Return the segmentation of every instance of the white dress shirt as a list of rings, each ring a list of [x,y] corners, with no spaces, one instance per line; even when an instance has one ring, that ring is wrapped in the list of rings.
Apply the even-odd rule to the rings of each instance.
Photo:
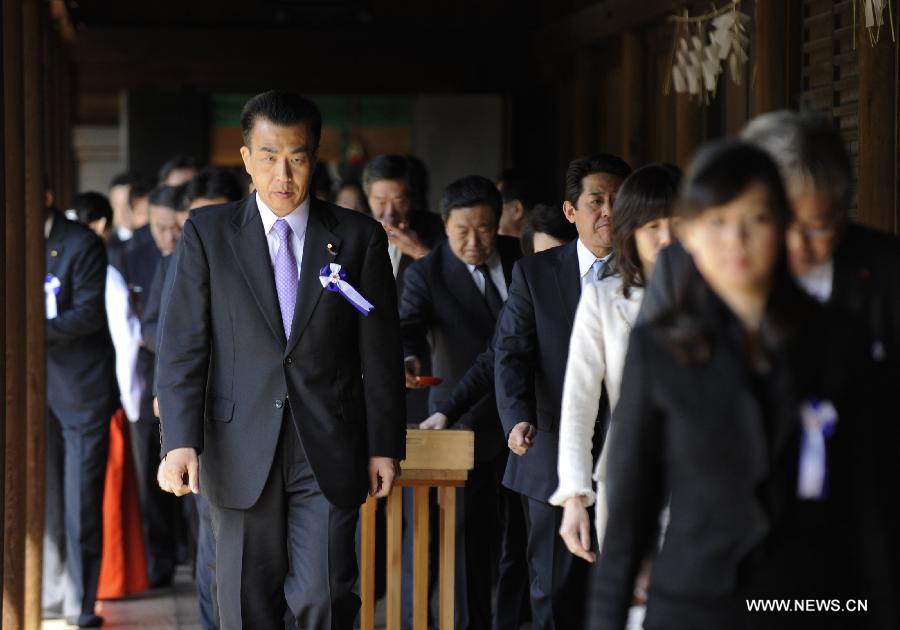
[[[45,239],[48,238],[52,230],[55,214],[50,214],[45,221],[44,230]]]
[[[500,257],[495,250],[486,262],[488,266],[491,279],[496,287],[503,302],[507,301],[508,295],[508,291]],[[475,265],[466,264],[481,294],[485,296],[485,278]]]
[[[611,254],[599,259],[590,251],[579,238],[576,245],[576,249],[579,265],[579,271],[582,289],[588,284],[595,281],[595,279],[592,273],[592,268],[595,262],[599,260],[605,265],[609,260]]]
[[[256,199],[268,245],[271,263],[274,267],[276,255],[282,245],[277,235],[272,229],[277,220],[282,218],[287,221],[292,231],[290,239],[296,262],[298,278],[302,267],[302,256],[306,230],[309,217],[309,196],[295,209],[285,217],[281,217],[275,214],[256,192]]]
[[[834,271],[833,258],[829,260],[803,275],[796,278],[798,283],[809,295],[821,303],[827,302],[830,298],[833,286],[833,277]]]
[[[138,354],[142,343],[141,323],[131,306],[127,284],[118,270],[109,264],[107,269],[105,297],[108,325],[116,355],[116,374],[122,407],[129,421],[135,422],[139,419],[141,396],[145,385],[137,369]]]
[[[643,288],[633,287],[628,298],[623,295],[621,275],[616,274],[584,287],[574,321],[564,382],[560,420],[558,470],[559,486],[549,500],[552,505],[562,505],[571,497],[580,496],[586,507],[596,502],[595,517],[597,537],[601,547],[607,518],[604,478],[608,452],[604,446],[593,476],[598,485],[595,494],[591,481],[592,452],[591,448],[603,382],[606,386],[613,417],[604,443],[608,445],[614,425],[614,412],[621,389],[621,382],[630,334],[638,315],[644,292]]]
[[[399,267],[403,254],[397,246],[389,242],[388,247],[388,252],[392,267],[394,277],[397,278]]]

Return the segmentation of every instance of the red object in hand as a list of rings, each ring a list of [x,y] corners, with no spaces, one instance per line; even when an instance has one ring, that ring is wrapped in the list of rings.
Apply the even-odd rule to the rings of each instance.
[[[443,381],[443,379],[439,377],[427,376],[417,376],[416,381],[421,384],[427,386],[432,386],[441,384]]]

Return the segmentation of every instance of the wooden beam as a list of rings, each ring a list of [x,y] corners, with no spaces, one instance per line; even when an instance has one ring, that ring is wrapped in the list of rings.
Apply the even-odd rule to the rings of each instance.
[[[858,217],[864,224],[892,233],[897,233],[898,223],[898,148],[898,73],[900,66],[898,59],[898,45],[890,42],[890,24],[882,26],[881,40],[873,48],[863,26],[859,26],[857,37],[859,68],[859,84],[858,88],[859,144]],[[900,19],[900,11],[894,11],[895,20]],[[900,25],[895,25],[895,29],[900,33]]]
[[[23,64],[24,132],[28,158],[25,162],[24,253],[24,300],[16,306],[25,313],[25,434],[26,446],[20,455],[25,459],[19,462],[26,478],[25,511],[25,556],[24,619],[26,628],[37,630],[41,626],[42,559],[45,495],[44,487],[46,406],[47,386],[46,382],[45,315],[43,288],[45,269],[45,210],[44,132],[46,123],[42,110],[45,105],[43,75],[45,65],[43,39],[46,22],[46,3],[42,0],[23,0]],[[51,112],[51,116],[58,116],[59,112]]]
[[[2,627],[7,630],[24,629],[26,508],[26,472],[22,463],[22,455],[26,450],[25,434],[26,412],[26,347],[23,332],[26,327],[24,303],[26,295],[22,262],[25,258],[24,219],[25,192],[24,185],[25,174],[24,169],[26,150],[24,137],[23,68],[22,5],[20,0],[3,0],[3,51],[4,147],[5,155],[18,158],[6,160],[4,181],[6,194],[4,212],[6,250],[3,267],[6,283],[4,296],[6,349],[5,390],[6,411],[4,465],[5,486],[4,499],[3,542],[4,549]]]
[[[527,55],[522,56],[520,32],[471,32],[462,47],[458,32],[411,32],[404,38],[385,38],[376,33],[327,33],[274,30],[125,28],[91,28],[80,33],[76,48],[78,60],[78,79],[80,91],[100,93],[139,88],[177,89],[187,85],[202,91],[256,91],[273,86],[309,92],[348,93],[411,93],[410,76],[415,77],[414,91],[502,91],[504,86],[533,80]],[[250,40],[266,43],[258,48],[246,45]]]
[[[533,48],[544,54],[567,55],[579,49],[599,42],[613,35],[660,19],[670,14],[676,13],[683,2],[676,0],[602,0],[575,12],[564,18],[550,24],[536,33],[533,39]]]
[[[0,145],[0,261],[6,261],[5,213],[7,206],[6,153],[6,128],[7,124],[5,105],[6,95],[5,72],[0,75]],[[0,583],[4,583],[5,497],[5,473],[6,449],[5,430],[7,411],[6,400],[0,406]],[[0,267],[0,294],[4,299],[4,304],[0,309],[0,383],[5,397],[6,369],[6,302],[5,264]],[[0,2],[0,68],[5,70],[4,61],[6,54],[5,48],[2,43],[6,36],[5,23],[6,25],[5,7]],[[2,605],[0,605],[0,624],[2,624]]]

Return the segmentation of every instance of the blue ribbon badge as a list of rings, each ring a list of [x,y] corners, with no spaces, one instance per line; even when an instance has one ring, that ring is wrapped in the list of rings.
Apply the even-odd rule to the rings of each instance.
[[[46,274],[44,283],[46,319],[50,320],[55,319],[58,315],[57,299],[56,297],[60,291],[61,283],[58,278],[51,274]]]
[[[369,302],[353,287],[346,280],[347,274],[338,263],[330,263],[321,269],[319,279],[325,289],[330,291],[339,293],[349,302],[363,314],[367,316],[374,306]]]
[[[833,435],[838,419],[837,411],[831,402],[810,399],[801,406],[801,417],[803,432],[800,449],[797,493],[799,497],[804,499],[821,500],[827,495],[827,463],[826,440]]]

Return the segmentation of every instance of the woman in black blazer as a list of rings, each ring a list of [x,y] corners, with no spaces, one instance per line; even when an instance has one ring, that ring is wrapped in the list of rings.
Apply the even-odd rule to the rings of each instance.
[[[869,387],[867,354],[847,316],[827,311],[796,287],[787,269],[783,237],[790,210],[776,168],[765,154],[745,144],[729,141],[710,146],[696,158],[681,194],[677,215],[682,219],[679,233],[699,272],[686,284],[677,309],[633,330],[630,343],[608,466],[609,521],[597,569],[592,628],[624,628],[640,563],[650,555],[652,568],[645,629],[724,630],[744,628],[889,628],[896,622],[890,601],[892,578],[883,504],[896,498],[877,468],[880,457],[870,432],[873,424],[884,412]],[[786,599],[791,612],[749,612],[747,599]],[[850,599],[867,600],[868,612],[832,612]],[[660,512],[668,503],[670,519],[660,535]],[[827,607],[830,612],[796,612],[804,606]]]

